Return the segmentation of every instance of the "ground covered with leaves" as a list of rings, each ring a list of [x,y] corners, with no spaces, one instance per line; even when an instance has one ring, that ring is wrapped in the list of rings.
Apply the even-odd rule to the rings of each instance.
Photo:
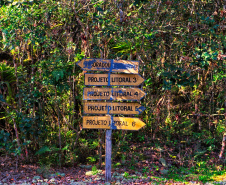
[[[177,163],[173,156],[167,156],[155,149],[149,150],[147,147],[144,151],[143,146],[135,145],[130,148],[134,150],[132,154],[120,159],[118,158],[112,161],[112,180],[108,183],[105,182],[105,169],[103,164],[101,168],[97,168],[95,164],[78,164],[72,167],[62,167],[51,165],[37,165],[40,163],[27,163],[12,156],[0,156],[0,185],[7,184],[72,184],[76,185],[89,184],[204,184],[208,185],[215,184],[226,184],[226,172],[223,160],[219,161],[216,157],[218,155],[213,153],[210,155],[202,155],[208,160],[203,160],[198,162],[196,161],[193,166],[187,166]]]

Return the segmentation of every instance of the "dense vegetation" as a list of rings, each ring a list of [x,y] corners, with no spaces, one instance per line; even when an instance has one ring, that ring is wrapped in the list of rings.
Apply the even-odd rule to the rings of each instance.
[[[138,132],[124,131],[113,131],[113,160],[128,160],[131,156],[131,143],[145,143],[144,146],[158,150],[163,158],[170,158],[172,164],[183,167],[192,166],[197,162],[203,159],[209,159],[212,153],[220,154],[222,138],[226,128],[225,123],[225,63],[226,43],[226,10],[223,0],[214,0],[200,1],[190,0],[178,1],[156,0],[152,1],[140,0],[117,1],[113,0],[105,1],[90,0],[72,1],[63,0],[55,1],[36,0],[30,1],[23,0],[10,2],[1,0],[0,9],[0,136],[0,151],[2,155],[13,154],[19,159],[47,164],[70,165],[81,163],[103,163],[105,130],[82,130],[82,96],[84,84],[84,72],[75,64],[83,58],[98,58],[136,60],[140,60],[140,73],[146,80],[142,87],[147,94],[141,102],[147,109],[139,117],[146,123],[146,127]]]

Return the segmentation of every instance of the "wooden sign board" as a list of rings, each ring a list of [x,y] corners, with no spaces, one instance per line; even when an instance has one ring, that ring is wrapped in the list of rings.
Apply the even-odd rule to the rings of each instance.
[[[105,74],[90,74],[86,73],[85,76],[85,85],[92,86],[139,86],[144,80],[140,75],[132,74],[109,74],[111,75]]]
[[[138,103],[127,103],[109,102],[85,102],[83,108],[85,114],[128,114],[138,114],[142,113],[145,109],[146,108],[142,106]]]
[[[115,117],[110,116],[110,114],[140,114],[145,108],[138,103],[129,103],[107,102],[84,102],[84,113],[89,114],[107,114],[107,116],[83,116],[83,128],[92,129],[106,129],[106,146],[105,169],[105,174],[106,182],[111,181],[111,157],[112,143],[111,141],[112,129],[134,130],[138,130],[146,124],[137,118]],[[145,80],[138,74],[139,68],[139,61],[114,60],[98,59],[83,59],[76,64],[86,71],[107,71],[109,74],[85,74],[85,85],[92,86],[138,86]],[[111,88],[84,88],[83,96],[84,100],[140,100],[145,94],[143,91],[137,88]],[[110,74],[113,72],[129,73],[131,74]]]
[[[120,100],[136,100],[138,101],[142,99],[146,94],[145,92],[138,88],[84,88],[83,93],[83,100]]]
[[[83,128],[86,129],[117,129],[126,130],[138,130],[145,126],[145,123],[143,122],[138,118],[120,117],[102,116],[83,116]],[[112,127],[111,124],[111,117],[112,119]]]
[[[139,61],[135,61],[119,60],[100,59],[89,59],[85,58],[87,59],[83,59],[76,64],[81,67],[83,70],[88,71],[101,71],[116,72],[129,73],[134,74],[138,74],[139,68]]]

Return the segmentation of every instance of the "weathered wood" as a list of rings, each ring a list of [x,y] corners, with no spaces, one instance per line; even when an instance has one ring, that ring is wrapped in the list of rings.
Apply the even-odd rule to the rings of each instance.
[[[126,103],[110,102],[112,103],[106,102],[84,102],[83,110],[85,114],[125,114],[129,115],[134,114],[138,114],[142,113],[145,109],[146,108],[142,106],[138,103]]]
[[[139,86],[144,80],[140,75],[136,74],[109,74],[111,75],[105,74],[90,74],[86,73],[85,76],[85,85],[90,86]]]
[[[136,100],[138,101],[142,99],[146,94],[145,92],[138,88],[87,88],[85,87],[83,91],[83,100],[120,100],[118,101],[127,100]]]
[[[125,117],[112,117],[112,121],[111,118],[111,116],[83,116],[83,128],[86,129],[112,129],[131,130],[138,130],[145,126],[145,123],[140,120],[139,118]],[[111,120],[112,122],[112,127],[111,124]]]
[[[90,71],[103,71],[114,72],[118,72],[129,73],[138,74],[139,68],[139,61],[135,61],[119,60],[101,59],[89,59],[85,58],[78,62],[77,65],[81,67],[83,70]]]
[[[110,102],[113,100],[139,100],[144,97],[145,93],[141,90],[137,88],[111,88],[111,86],[138,86],[145,80],[138,74],[139,68],[139,61],[114,60],[102,59],[83,59],[76,64],[84,70],[89,71],[108,71],[108,74],[85,74],[85,80],[84,84],[90,86],[108,86],[108,88],[84,88],[83,97],[84,101],[84,114],[107,114],[107,116],[83,116],[83,128],[90,129],[106,129],[106,135],[105,170],[105,174],[106,182],[109,182],[111,179],[111,166],[112,138],[112,129],[134,130],[138,130],[146,125],[142,121],[137,118],[115,117],[110,116],[110,114],[140,114],[145,108],[138,103],[126,103]],[[108,102],[87,102],[87,100],[108,100]],[[129,73],[131,74],[111,74],[111,72],[116,72]]]
[[[105,181],[108,182],[111,180],[111,161],[112,145],[112,130],[110,129],[108,130],[106,130],[106,147],[105,154],[106,152],[105,159]]]
[[[113,117],[109,115],[109,110],[108,110],[107,114],[108,120],[110,117],[109,124],[109,128],[110,126],[109,130],[106,130],[106,147],[105,156],[106,154],[105,159],[105,181],[107,182],[111,180],[111,161],[112,145],[112,131]],[[109,71],[108,74],[108,78],[109,80],[111,74]],[[108,86],[110,86],[110,83],[108,83]],[[110,104],[110,101],[109,102]]]

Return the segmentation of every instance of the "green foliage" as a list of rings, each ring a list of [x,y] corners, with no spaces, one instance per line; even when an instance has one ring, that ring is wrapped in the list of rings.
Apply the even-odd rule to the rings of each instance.
[[[128,172],[124,172],[124,177],[127,178],[129,177],[129,173]]]
[[[96,158],[94,157],[87,157],[88,161],[91,163],[95,163],[96,162]]]
[[[14,99],[15,94],[13,88],[15,88],[15,84],[16,80],[14,73],[14,68],[9,66],[4,63],[1,63],[0,66],[0,88],[2,92],[5,92],[1,96],[2,101],[6,102],[11,103],[15,100]]]
[[[142,173],[147,174],[145,173],[149,172],[149,168],[148,167],[144,167],[142,170]]]
[[[49,147],[45,146],[44,146],[38,150],[35,154],[36,155],[41,155],[47,152],[51,152],[52,151]]]
[[[222,136],[225,131],[225,103],[224,83],[225,77],[225,35],[223,6],[221,3],[216,5],[211,2],[198,1],[194,4],[190,1],[158,1],[132,0],[120,2],[112,1],[93,1],[89,4],[77,3],[72,5],[65,1],[22,1],[0,1],[0,119],[1,123],[0,145],[1,151],[18,155],[28,149],[31,160],[35,154],[41,164],[69,164],[90,162],[94,164],[98,162],[102,138],[98,138],[95,130],[82,130],[82,101],[84,82],[84,75],[76,64],[80,60],[84,58],[100,58],[134,60],[140,60],[140,73],[146,80],[143,87],[147,94],[141,102],[146,108],[145,113],[141,115],[141,119],[145,121],[146,127],[136,133],[128,131],[113,131],[113,147],[114,159],[126,165],[130,155],[135,158],[130,161],[129,168],[135,168],[136,160],[144,160],[144,155],[130,151],[133,143],[140,145],[146,143],[150,146],[154,146],[153,141],[161,150],[162,156],[164,146],[172,148],[172,160],[176,160],[176,153],[184,154],[183,160],[199,162],[212,152],[219,152]],[[188,147],[193,148],[192,152],[185,155]],[[206,175],[201,180],[209,179]],[[158,171],[159,166],[153,167]]]
[[[200,181],[203,183],[205,183],[209,181],[213,181],[217,179],[216,177],[221,175],[225,174],[225,170],[221,170],[219,171],[216,167],[207,165],[207,162],[203,161],[199,163],[189,169],[184,167],[177,168],[175,167],[171,167],[168,174],[165,175],[166,178],[174,180],[175,182],[179,181],[182,182],[191,181],[189,180],[196,181]]]
[[[95,165],[92,167],[92,174],[95,175],[99,173],[99,171]]]
[[[0,151],[2,149],[6,149],[8,151],[11,147],[12,143],[8,140],[10,140],[10,134],[6,132],[3,130],[1,130],[0,133]]]

